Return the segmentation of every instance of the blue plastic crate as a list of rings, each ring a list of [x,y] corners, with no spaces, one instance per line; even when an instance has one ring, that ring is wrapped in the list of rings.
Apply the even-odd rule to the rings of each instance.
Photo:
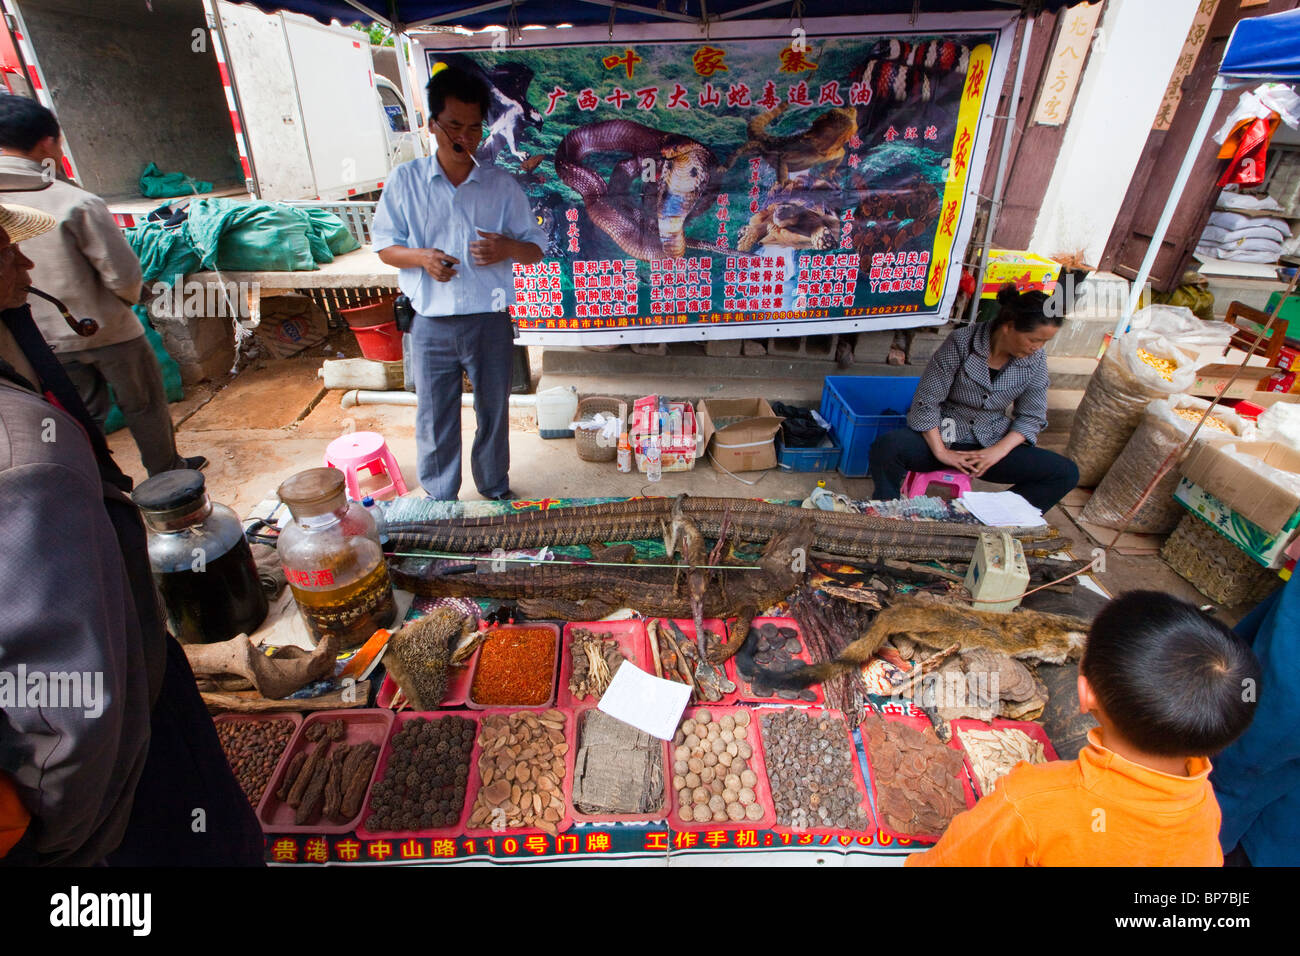
[[[832,438],[843,450],[838,469],[844,477],[862,477],[868,475],[870,447],[879,434],[906,427],[906,418],[921,376],[826,376],[819,412],[830,425]],[[881,414],[891,409],[898,414]]]
[[[825,447],[803,448],[785,448],[778,432],[775,440],[779,467],[783,470],[798,472],[828,472],[834,470],[839,463],[842,452],[841,447],[833,443]]]

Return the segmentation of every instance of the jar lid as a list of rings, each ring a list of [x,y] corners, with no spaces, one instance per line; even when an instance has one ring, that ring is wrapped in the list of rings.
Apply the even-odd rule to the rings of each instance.
[[[131,496],[134,503],[143,511],[151,515],[166,517],[183,515],[193,511],[205,499],[205,476],[198,470],[179,469],[164,472],[147,479],[136,488]]]
[[[296,517],[311,516],[333,511],[345,494],[345,477],[342,471],[329,467],[318,467],[299,472],[284,481],[277,490],[278,497],[287,504]]]

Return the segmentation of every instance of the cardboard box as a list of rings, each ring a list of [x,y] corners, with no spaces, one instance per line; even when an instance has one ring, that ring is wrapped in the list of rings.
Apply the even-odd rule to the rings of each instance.
[[[1300,524],[1300,493],[1276,481],[1268,469],[1251,467],[1227,455],[1217,443],[1197,442],[1181,467],[1182,478],[1175,492],[1175,498],[1265,567],[1276,567]],[[1234,447],[1264,464],[1285,472],[1300,474],[1300,453],[1282,444],[1270,442],[1233,442]]]
[[[1187,389],[1187,393],[1195,396],[1211,398],[1217,395],[1230,399],[1243,399],[1257,401],[1257,394],[1268,394],[1265,382],[1272,370],[1264,367],[1250,366],[1243,370],[1231,387],[1227,387],[1229,381],[1239,368],[1237,364],[1209,364],[1198,370],[1193,385]]]
[[[1054,291],[1061,268],[1060,263],[1042,256],[1026,251],[991,249],[981,292],[981,298],[995,298],[1000,288],[1008,282],[1014,283],[1019,291],[1038,290],[1050,294]]]
[[[776,466],[777,458],[774,439],[784,418],[775,415],[767,400],[759,398],[701,400],[696,407],[696,415],[702,439],[702,445],[716,466],[731,472],[766,470]],[[739,417],[741,419],[718,429],[715,422]]]

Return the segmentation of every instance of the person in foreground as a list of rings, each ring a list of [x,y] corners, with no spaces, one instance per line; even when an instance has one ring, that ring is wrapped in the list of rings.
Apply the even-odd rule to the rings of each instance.
[[[1211,769],[1209,758],[1237,739],[1248,728],[1255,713],[1260,667],[1248,644],[1194,606],[1159,592],[1139,590],[1112,601],[1094,621],[1080,667],[1078,690],[1081,709],[1099,720],[1077,760],[1017,766],[970,810],[957,816],[934,848],[906,859],[909,866],[1221,866],[1224,858],[1219,844],[1220,810],[1208,779]]]
[[[999,312],[994,320],[957,328],[933,355],[922,375],[907,418],[907,427],[882,433],[870,448],[870,471],[876,500],[897,500],[906,473],[951,469],[992,482],[1005,483],[1044,514],[1078,484],[1078,468],[1072,461],[1052,451],[1036,447],[1037,438],[1047,424],[1048,368],[1043,349],[1061,327],[1063,308],[1049,306],[1053,299],[1039,291],[1019,293],[1009,284],[998,293]]]
[[[261,865],[264,845],[256,817],[229,767],[183,651],[169,635],[150,571],[145,530],[138,510],[130,500],[131,480],[116,467],[103,437],[25,305],[33,264],[16,245],[56,228],[55,218],[36,209],[0,203],[0,503],[0,699],[0,867],[42,865]]]
[[[1300,575],[1293,574],[1286,584],[1244,618],[1235,628],[1260,659],[1266,693],[1260,712],[1248,731],[1218,757],[1211,779],[1223,816],[1220,841],[1230,865],[1277,866],[1300,866],[1300,738],[1295,729],[1300,720],[1300,696],[1292,691],[1300,661]]]
[[[399,284],[417,314],[410,330],[417,397],[416,430],[419,479],[427,495],[438,500],[456,500],[461,483],[461,423],[462,369],[472,384],[477,426],[471,457],[473,480],[484,498],[502,500],[514,497],[509,485],[509,396],[511,387],[513,331],[507,308],[513,301],[513,263],[534,264],[541,260],[544,237],[522,189],[506,171],[479,165],[474,157],[482,139],[484,118],[490,106],[490,90],[483,80],[451,66],[435,72],[428,85],[429,113],[437,147],[434,156],[413,160],[394,169],[376,206],[371,243],[382,261],[399,269]]]

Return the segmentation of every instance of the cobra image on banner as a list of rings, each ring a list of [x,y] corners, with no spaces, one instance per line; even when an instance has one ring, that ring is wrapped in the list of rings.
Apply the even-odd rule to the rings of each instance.
[[[436,34],[419,38],[425,78],[454,66],[487,80],[492,99],[476,161],[510,172],[523,188],[547,238],[541,263],[514,266],[512,313],[523,344],[588,345],[817,334],[942,325],[953,304],[1015,26],[1012,13],[990,12],[711,23],[707,38],[693,25],[616,24],[610,28],[550,28],[513,34]]]

